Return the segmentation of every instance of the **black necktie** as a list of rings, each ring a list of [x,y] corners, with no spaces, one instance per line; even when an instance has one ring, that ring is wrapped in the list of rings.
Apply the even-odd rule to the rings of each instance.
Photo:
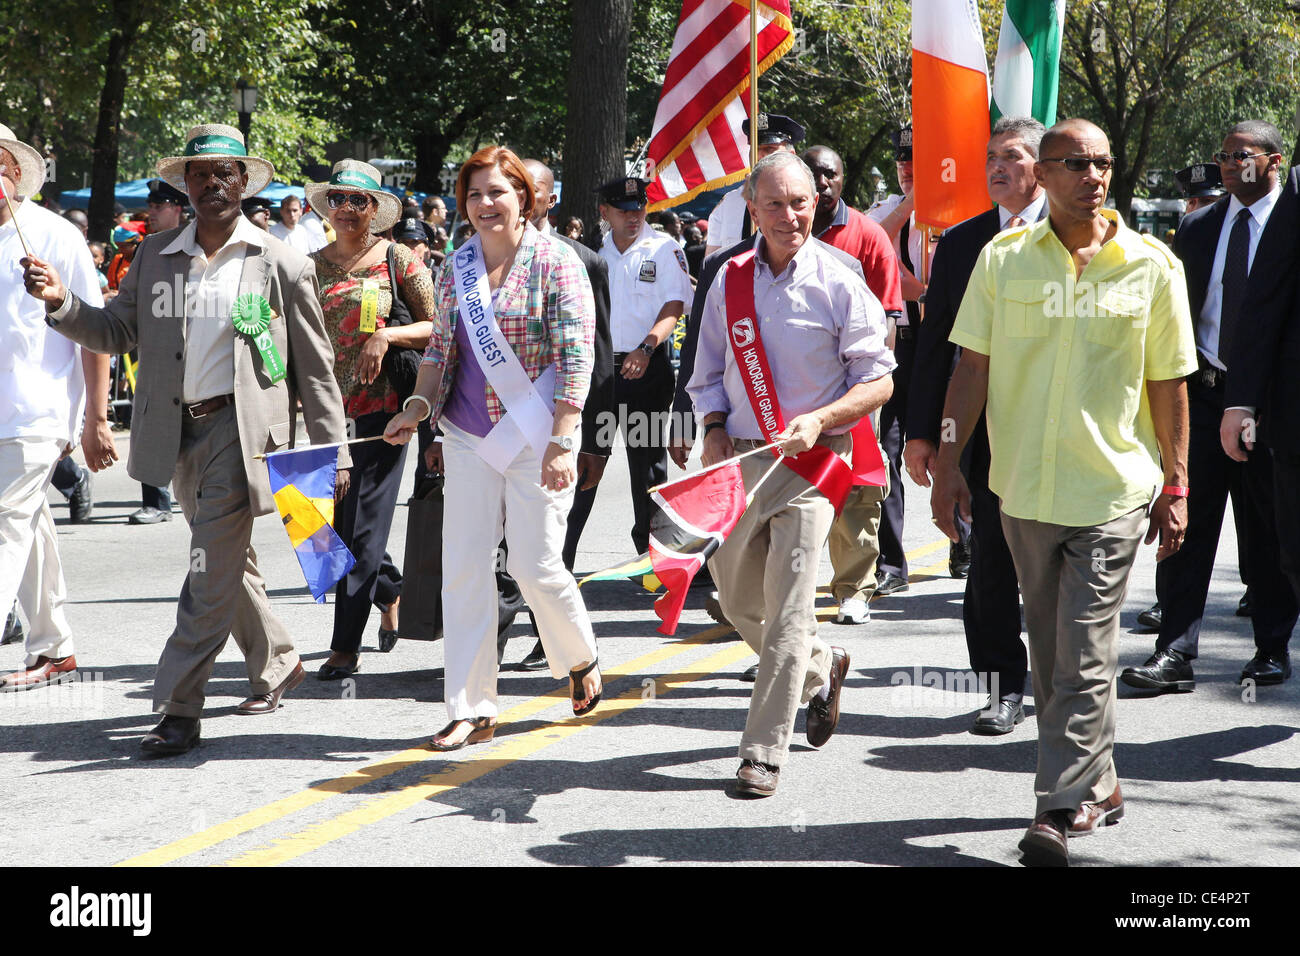
[[[1250,210],[1244,208],[1239,212],[1230,234],[1222,277],[1222,292],[1218,349],[1218,358],[1226,367],[1229,363],[1232,342],[1245,296],[1248,275],[1249,231]]]

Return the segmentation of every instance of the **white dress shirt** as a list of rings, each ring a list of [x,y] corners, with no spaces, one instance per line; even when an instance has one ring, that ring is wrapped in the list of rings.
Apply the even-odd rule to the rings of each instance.
[[[1040,191],[1038,197],[1032,201],[1020,211],[1014,211],[999,205],[998,207],[1001,230],[1005,230],[1010,219],[1015,216],[1019,216],[1023,223],[1030,224],[1037,222],[1042,214],[1043,209],[1047,201],[1047,195],[1045,191]]]
[[[599,252],[608,264],[613,351],[617,353],[632,352],[644,341],[666,303],[679,300],[686,309],[693,297],[688,267],[683,253],[671,237],[657,232],[647,222],[637,239],[621,254],[609,233],[605,237]]]
[[[272,236],[294,247],[305,255],[309,255],[328,244],[323,232],[319,227],[315,231],[301,219],[294,229],[290,230],[282,222],[271,224],[269,231]]]
[[[41,437],[74,443],[80,432],[84,413],[85,385],[79,346],[47,325],[45,304],[25,292],[19,260],[26,255],[12,218],[0,228],[0,320],[0,440],[21,437]],[[78,229],[70,222],[26,198],[15,205],[15,215],[34,256],[55,266],[65,287],[91,306],[101,306],[103,302],[95,268],[85,240]]]
[[[709,217],[707,235],[705,239],[708,246],[717,246],[721,249],[725,250],[741,241],[744,218],[747,207],[743,195],[743,185],[725,194],[714,208]],[[751,232],[755,230],[751,223]]]
[[[190,223],[161,252],[167,254],[182,252],[191,257],[185,288],[185,360],[182,397],[186,404],[234,393],[234,330],[231,318],[232,305],[242,292],[261,295],[262,289],[240,289],[240,283],[245,257],[250,246],[265,250],[267,233],[252,224],[246,217],[240,216],[231,235],[210,260],[196,241],[196,223]]]
[[[817,241],[806,242],[779,276],[773,274],[766,261],[766,240],[759,238],[754,274],[754,302],[759,332],[785,422],[837,400],[856,384],[874,381],[897,367],[892,353],[885,345],[887,326],[884,310],[859,274],[852,272],[829,246]],[[700,325],[695,368],[687,389],[699,422],[714,411],[728,414],[726,432],[734,438],[761,439],[765,437],[752,409],[744,379],[729,341],[726,308],[725,265],[708,291]],[[853,422],[827,430],[827,435],[849,432]]]
[[[1250,217],[1247,221],[1249,236],[1247,259],[1247,273],[1250,268],[1262,233],[1281,192],[1280,183],[1274,190],[1246,208],[1236,196],[1231,197],[1220,233],[1204,303],[1196,324],[1196,345],[1208,361],[1218,369],[1226,370],[1226,363],[1218,356],[1222,301],[1222,278],[1231,232],[1241,209],[1249,209]]]

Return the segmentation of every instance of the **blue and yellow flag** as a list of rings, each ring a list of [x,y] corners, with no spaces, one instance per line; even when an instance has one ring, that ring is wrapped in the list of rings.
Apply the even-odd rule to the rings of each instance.
[[[271,486],[276,504],[311,592],[318,603],[324,603],[324,597],[355,564],[355,558],[332,527],[338,447],[309,448],[269,454],[266,459]]]

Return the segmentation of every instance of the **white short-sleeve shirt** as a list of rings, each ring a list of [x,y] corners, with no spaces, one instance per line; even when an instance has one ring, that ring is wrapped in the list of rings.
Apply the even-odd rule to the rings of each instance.
[[[666,302],[681,301],[685,309],[693,299],[688,266],[683,252],[673,239],[645,224],[640,235],[625,252],[620,253],[610,234],[605,235],[600,251],[608,266],[611,313],[611,333],[614,353],[625,353],[636,349],[646,337]]]

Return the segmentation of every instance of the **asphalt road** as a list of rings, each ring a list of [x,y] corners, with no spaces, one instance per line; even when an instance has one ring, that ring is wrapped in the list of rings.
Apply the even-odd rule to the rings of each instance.
[[[348,685],[307,680],[274,716],[239,717],[233,707],[248,692],[240,654],[230,641],[211,679],[201,748],[177,759],[142,760],[138,740],[152,725],[150,683],[188,563],[188,534],[182,518],[147,528],[126,525],[140,492],[121,465],[95,479],[97,503],[91,524],[68,525],[63,501],[53,492],[82,684],[0,697],[0,776],[7,833],[0,859],[12,864],[348,865],[747,864],[1016,865],[1015,845],[1033,810],[1034,717],[1002,739],[972,736],[969,721],[984,701],[959,680],[968,665],[959,614],[963,583],[947,577],[947,549],[928,520],[928,496],[908,483],[906,544],[912,555],[912,590],[874,602],[872,622],[855,628],[823,623],[823,635],[852,653],[839,732],[820,753],[803,743],[802,720],[776,797],[748,802],[727,795],[751,688],[735,679],[755,659],[733,634],[706,619],[701,591],[694,592],[675,638],[658,636],[651,595],[628,582],[599,583],[584,588],[605,663],[606,701],[587,719],[569,717],[565,684],[508,668],[532,648],[525,625],[517,624],[500,681],[503,716],[494,742],[439,756],[423,745],[444,723],[441,645],[403,641],[388,655],[376,652],[377,611],[369,625],[360,674]],[[1070,845],[1076,865],[1297,865],[1300,855],[1300,679],[1244,699],[1235,677],[1252,652],[1248,621],[1232,615],[1239,595],[1232,523],[1226,522],[1193,694],[1142,699],[1121,690],[1116,760],[1128,806],[1122,825]],[[327,656],[333,608],[313,603],[278,520],[259,519],[253,537],[276,609],[293,634],[310,672]],[[626,466],[617,454],[609,468],[579,556],[580,573],[631,556]],[[1131,582],[1124,627],[1154,598],[1154,548],[1143,548]],[[1153,637],[1125,632],[1120,663],[1140,663],[1152,650]],[[410,475],[396,517],[390,550],[401,565]],[[0,650],[4,670],[21,666],[22,652],[13,644]],[[59,820],[58,838],[20,821]]]

